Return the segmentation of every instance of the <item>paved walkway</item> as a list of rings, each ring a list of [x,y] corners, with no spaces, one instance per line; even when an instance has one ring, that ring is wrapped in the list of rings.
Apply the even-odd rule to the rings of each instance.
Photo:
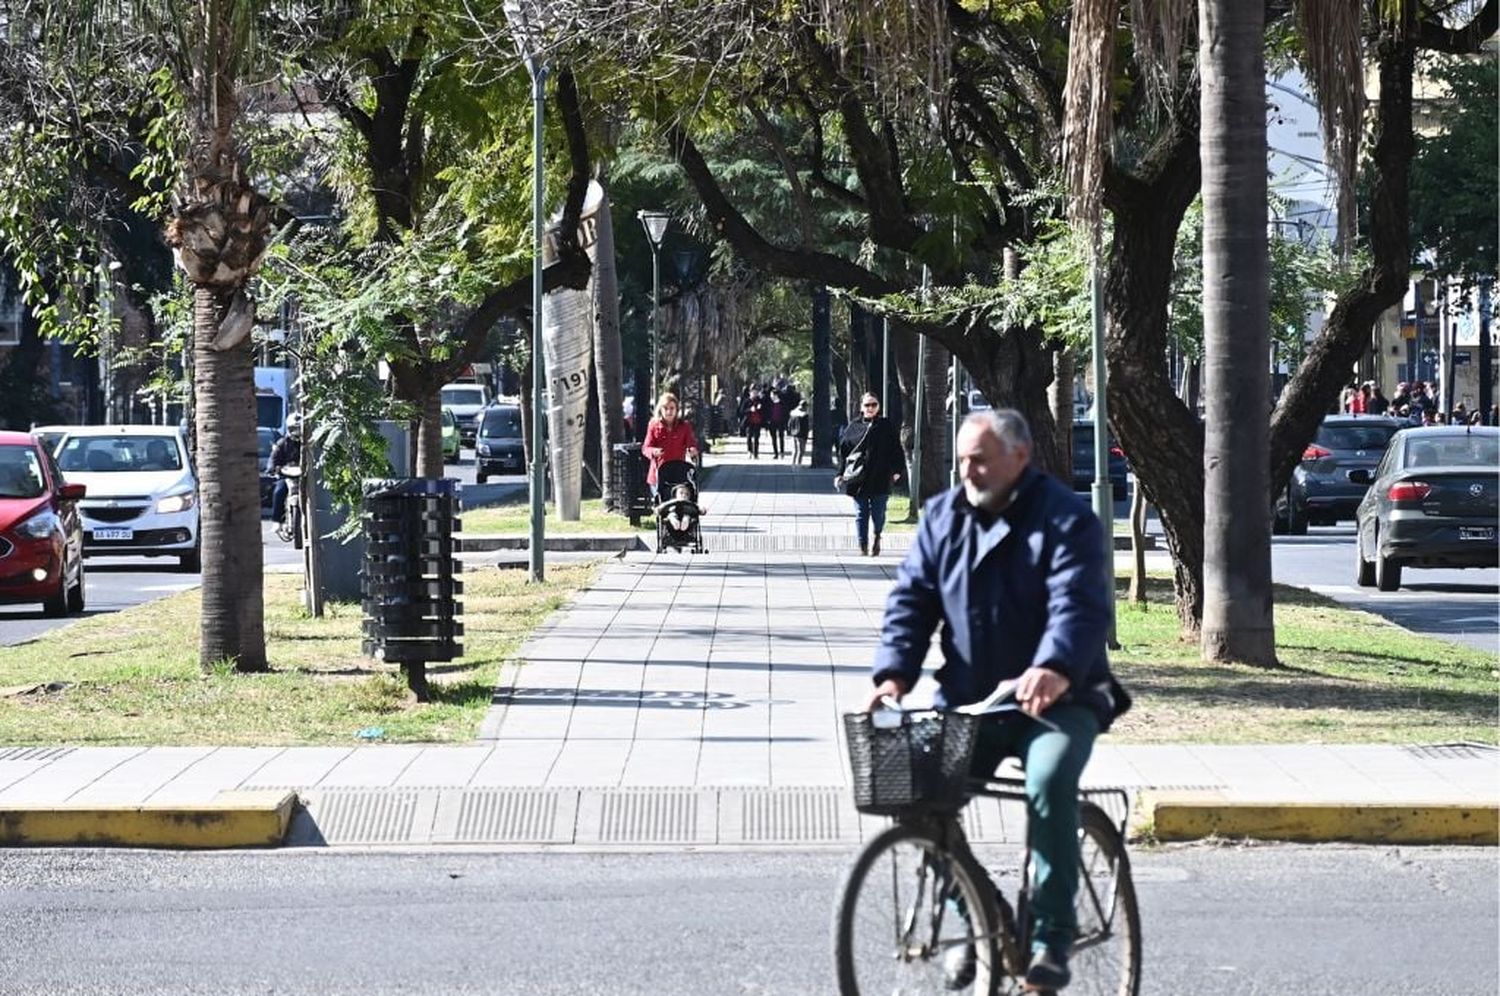
[[[507,669],[476,743],[458,746],[386,745],[289,748],[0,748],[0,805],[167,804],[208,800],[229,789],[284,788],[299,790],[313,815],[300,839],[333,843],[708,844],[848,841],[870,829],[849,807],[840,715],[869,689],[868,673],[884,600],[907,537],[888,531],[887,555],[874,559],[856,555],[848,500],[831,489],[831,472],[751,460],[732,450],[715,454],[704,495],[706,555],[633,553],[606,566],[596,587],[580,594],[521,649],[522,663]],[[1123,746],[1104,739],[1098,746],[1084,781],[1094,787],[1201,790],[1232,802],[1500,804],[1500,752],[1479,746]],[[1015,821],[995,807],[974,812],[971,828],[979,838],[1004,839]]]

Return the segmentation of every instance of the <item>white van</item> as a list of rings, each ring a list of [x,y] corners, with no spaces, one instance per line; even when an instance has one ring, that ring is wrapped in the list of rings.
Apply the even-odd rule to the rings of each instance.
[[[488,392],[484,385],[470,382],[454,382],[441,387],[441,406],[451,411],[457,423],[462,445],[473,447],[477,433],[479,416],[489,402]]]

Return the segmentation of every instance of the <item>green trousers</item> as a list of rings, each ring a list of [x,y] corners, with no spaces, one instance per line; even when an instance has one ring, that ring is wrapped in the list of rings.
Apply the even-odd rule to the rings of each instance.
[[[1011,713],[987,719],[981,726],[972,770],[976,777],[990,777],[1005,757],[1020,757],[1024,766],[1028,816],[1028,841],[1034,864],[1031,900],[1033,946],[1043,945],[1068,950],[1076,930],[1074,903],[1079,874],[1079,845],[1078,784],[1099,732],[1098,718],[1090,708],[1076,705],[1056,705],[1043,715],[1061,729],[1055,732],[1023,715]]]

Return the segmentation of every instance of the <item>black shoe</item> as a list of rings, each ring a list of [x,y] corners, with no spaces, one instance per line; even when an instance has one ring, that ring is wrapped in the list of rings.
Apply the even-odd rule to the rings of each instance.
[[[973,943],[949,947],[944,953],[943,960],[944,980],[945,988],[952,991],[963,990],[972,984],[976,975],[976,950]]]
[[[1033,953],[1031,962],[1025,977],[1025,982],[1027,990],[1038,990],[1052,992],[1063,989],[1069,984],[1071,977],[1067,962],[1067,952],[1059,947],[1039,947]]]
[[[868,556],[868,550],[867,545],[861,544],[859,548],[860,554],[862,556]]]
[[[871,556],[879,556],[881,551],[881,537],[878,533],[874,536],[871,548]]]

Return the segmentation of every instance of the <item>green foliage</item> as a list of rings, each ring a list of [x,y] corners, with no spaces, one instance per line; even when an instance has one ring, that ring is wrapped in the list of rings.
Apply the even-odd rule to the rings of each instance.
[[[1417,136],[1416,151],[1411,167],[1411,230],[1413,251],[1424,258],[1430,252],[1433,262],[1425,267],[1434,275],[1458,277],[1467,283],[1496,272],[1500,227],[1496,212],[1496,150],[1500,143],[1500,68],[1491,56],[1475,60],[1431,56],[1427,67],[1431,78],[1447,88],[1450,96],[1442,102],[1437,133]]]

